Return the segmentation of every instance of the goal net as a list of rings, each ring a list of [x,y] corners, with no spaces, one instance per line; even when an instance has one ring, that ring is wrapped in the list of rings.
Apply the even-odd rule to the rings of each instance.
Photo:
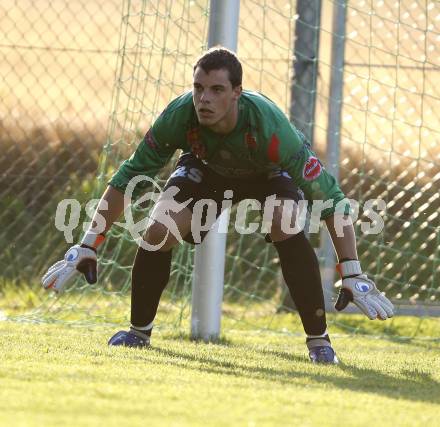
[[[2,153],[1,220],[2,272],[0,310],[11,319],[73,322],[78,324],[127,323],[129,318],[130,272],[137,246],[126,229],[114,225],[100,252],[99,282],[91,287],[80,279],[60,297],[43,293],[38,287],[38,276],[67,250],[64,234],[54,227],[56,206],[63,199],[77,199],[82,206],[79,224],[86,218],[84,207],[91,198],[99,198],[118,165],[134,151],[147,129],[172,98],[191,88],[193,62],[207,47],[209,4],[208,0],[150,1],[107,1],[109,7],[78,0],[62,6],[47,1],[31,2],[26,6],[6,1],[0,21],[6,37],[0,47],[3,57],[0,71],[5,82],[5,117],[0,119]],[[370,199],[382,199],[387,207],[380,214],[385,226],[380,234],[368,235],[361,230],[361,223],[369,219],[360,215],[356,224],[361,264],[403,314],[420,316],[417,328],[397,329],[395,320],[366,328],[358,316],[330,315],[328,322],[349,332],[363,329],[377,333],[417,335],[427,318],[440,313],[440,240],[439,223],[440,153],[439,76],[440,6],[438,2],[349,0],[347,7],[340,142],[339,179],[346,195],[363,205]],[[240,235],[231,226],[227,241],[223,320],[224,331],[252,324],[258,329],[287,332],[297,331],[298,319],[286,296],[277,254],[262,234]],[[298,18],[295,0],[241,0],[237,51],[244,68],[244,88],[261,91],[272,99],[287,113],[291,110],[294,69],[295,28]],[[313,147],[325,164],[330,86],[334,1],[324,0],[322,4],[317,62]],[[189,326],[194,247],[184,244],[174,250],[170,281],[161,303],[157,321],[159,327]],[[136,206],[135,218],[142,218],[152,206]],[[173,165],[171,161],[156,180],[162,185]],[[310,236],[322,262],[321,238]],[[17,21],[31,28],[26,34],[17,30]],[[74,241],[81,236],[80,225],[73,230]],[[69,23],[68,31],[62,32],[63,23]]]

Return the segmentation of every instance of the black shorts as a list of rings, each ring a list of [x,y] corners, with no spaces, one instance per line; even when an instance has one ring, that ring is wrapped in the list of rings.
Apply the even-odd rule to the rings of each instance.
[[[271,171],[252,178],[228,178],[216,173],[191,153],[184,153],[180,157],[174,170],[165,184],[164,191],[173,186],[177,187],[180,191],[173,197],[177,202],[182,203],[192,198],[192,201],[186,206],[192,211],[198,201],[207,199],[215,201],[217,205],[217,218],[221,213],[223,200],[231,198],[230,193],[232,189],[232,205],[246,199],[255,199],[263,206],[267,197],[274,195],[278,198],[291,199],[297,202],[304,198],[302,192],[295,184],[287,172],[280,169]],[[188,236],[185,240],[192,242],[192,238]]]

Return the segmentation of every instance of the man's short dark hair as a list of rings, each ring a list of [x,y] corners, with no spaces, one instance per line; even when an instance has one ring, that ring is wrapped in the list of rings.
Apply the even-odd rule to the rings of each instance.
[[[199,58],[195,64],[193,69],[194,73],[198,66],[208,73],[213,70],[224,69],[228,70],[230,82],[233,88],[242,84],[242,66],[235,53],[223,47],[215,47],[210,49]]]

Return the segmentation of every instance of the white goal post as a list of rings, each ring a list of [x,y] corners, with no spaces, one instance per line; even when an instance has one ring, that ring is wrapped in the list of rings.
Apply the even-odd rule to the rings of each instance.
[[[220,334],[220,328],[224,281],[225,254],[227,233],[217,233],[219,221],[228,214],[225,210],[214,227],[208,234],[201,245],[196,245],[192,290],[191,338],[207,341],[216,341]],[[210,0],[210,11],[208,41],[208,48],[217,45],[221,45],[235,52],[237,48],[240,0]]]

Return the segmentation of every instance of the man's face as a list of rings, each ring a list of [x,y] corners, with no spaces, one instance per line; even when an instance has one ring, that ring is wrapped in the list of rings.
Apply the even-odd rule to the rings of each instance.
[[[212,70],[207,74],[202,68],[197,67],[194,73],[193,80],[193,101],[198,119],[201,125],[214,128],[222,124],[222,121],[229,122],[236,111],[235,107],[241,93],[241,85],[233,88],[229,79],[229,72],[225,69]]]

